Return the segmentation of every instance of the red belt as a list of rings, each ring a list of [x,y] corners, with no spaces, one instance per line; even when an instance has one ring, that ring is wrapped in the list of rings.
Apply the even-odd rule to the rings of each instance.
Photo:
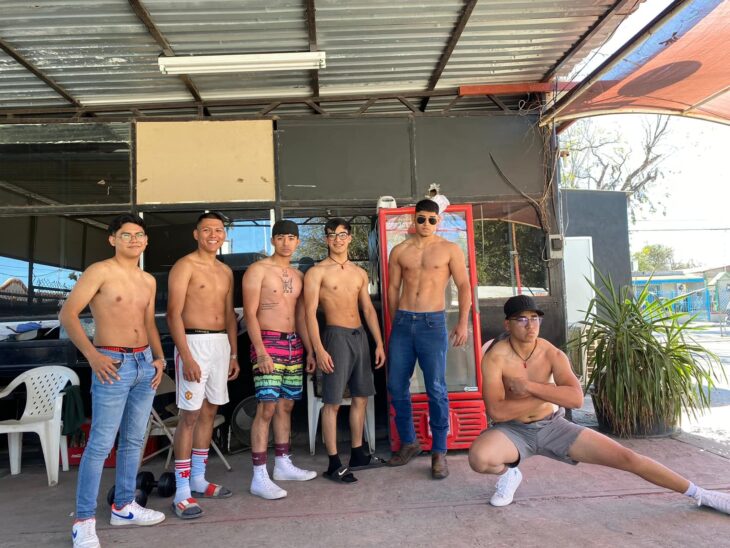
[[[138,347],[132,347],[110,346],[103,345],[101,346],[97,346],[97,348],[109,351],[122,353],[129,354],[142,352],[146,350],[149,346],[149,345]]]

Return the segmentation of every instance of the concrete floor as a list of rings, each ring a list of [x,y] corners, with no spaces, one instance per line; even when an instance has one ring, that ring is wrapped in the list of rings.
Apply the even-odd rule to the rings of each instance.
[[[109,526],[109,510],[103,498],[113,479],[114,469],[103,472],[97,530],[103,545],[173,547],[205,544],[207,548],[235,546],[351,547],[381,545],[422,546],[619,547],[730,546],[730,516],[693,505],[688,498],[657,488],[630,474],[592,465],[571,466],[539,457],[529,459],[520,466],[525,478],[510,506],[498,509],[488,504],[496,478],[477,475],[469,469],[465,451],[449,454],[451,477],[439,482],[429,479],[430,457],[423,455],[405,467],[359,471],[357,484],[339,485],[319,477],[307,483],[281,482],[290,495],[280,501],[265,501],[247,493],[251,476],[250,452],[230,456],[233,472],[227,472],[218,458],[211,456],[208,477],[234,490],[233,498],[217,501],[202,501],[206,516],[186,523],[171,515],[170,500],[151,494],[148,505],[165,512],[168,517],[161,525],[145,528]],[[77,469],[60,474],[59,485],[49,489],[39,449],[26,443],[22,474],[10,477],[6,452],[0,454],[0,546],[70,546]],[[730,492],[730,396],[730,385],[726,378],[713,393],[713,407],[709,415],[685,421],[684,431],[672,438],[619,440],[624,444],[676,470],[699,485]],[[296,428],[294,461],[300,466],[322,472],[328,463],[322,445],[318,444],[316,457],[309,456],[304,429]],[[708,331],[703,342],[719,356],[730,378],[730,338]],[[589,399],[583,409],[574,411],[575,421],[590,427],[596,423]],[[143,467],[159,475],[165,463],[162,457]],[[387,443],[381,430],[377,454],[388,456]]]
[[[309,482],[282,482],[290,496],[278,501],[265,501],[248,494],[251,471],[249,452],[231,456],[232,472],[226,472],[218,458],[211,457],[208,477],[235,490],[232,499],[203,502],[205,517],[185,523],[171,515],[170,500],[151,494],[148,506],[164,511],[169,516],[161,525],[145,528],[108,526],[109,510],[104,501],[99,506],[97,530],[103,545],[168,547],[204,543],[208,548],[230,546],[370,546],[381,544],[460,546],[730,546],[730,516],[695,506],[687,498],[659,489],[630,474],[590,465],[572,466],[537,457],[522,464],[524,479],[512,505],[497,509],[487,504],[496,480],[473,473],[468,466],[466,452],[450,454],[451,477],[437,482],[429,478],[430,457],[421,456],[405,467],[361,471],[356,485],[339,485],[319,477]],[[48,488],[42,463],[27,464],[19,476],[10,476],[7,468],[0,468],[0,518],[3,546],[70,546],[70,526],[73,518],[76,469],[61,474],[58,487]],[[624,439],[624,444],[682,472],[701,486],[730,491],[730,463],[717,442],[696,436],[688,439]],[[322,472],[327,463],[322,447],[313,458],[303,446],[296,447],[295,463]],[[104,470],[101,493],[114,482],[113,470]],[[158,475],[163,469],[162,458],[145,467]]]

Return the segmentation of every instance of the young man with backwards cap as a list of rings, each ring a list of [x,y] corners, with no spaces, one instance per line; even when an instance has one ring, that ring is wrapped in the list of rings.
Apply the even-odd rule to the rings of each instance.
[[[632,451],[606,436],[568,421],[564,417],[564,408],[580,408],[583,403],[583,392],[565,354],[539,335],[540,325],[544,314],[531,297],[522,295],[509,298],[504,305],[505,319],[504,324],[508,337],[493,344],[482,360],[483,394],[489,416],[495,423],[475,440],[469,452],[470,467],[478,473],[501,475],[490,503],[496,507],[510,504],[523,476],[517,468],[521,460],[537,454],[570,464],[586,463],[597,464],[631,472],[654,484],[690,496],[699,505],[705,505],[725,513],[730,513],[730,495],[701,488],[656,461]]]
[[[449,405],[446,381],[446,356],[449,339],[446,325],[445,302],[445,287],[452,276],[458,290],[459,318],[451,337],[454,347],[466,344],[468,319],[471,302],[471,289],[463,253],[458,245],[436,235],[440,218],[440,206],[432,199],[423,199],[415,205],[415,235],[394,247],[389,259],[388,302],[392,325],[389,342],[388,359],[388,388],[395,413],[395,422],[402,445],[399,450],[388,462],[391,467],[404,465],[422,451],[414,429],[410,388],[410,381],[417,360],[423,373],[429,404],[429,422],[432,434],[432,457],[431,476],[435,479],[444,479],[449,473],[446,458],[446,441],[449,424]]]
[[[253,475],[250,490],[252,494],[267,499],[280,499],[288,494],[270,479],[267,468],[267,450],[269,435],[269,426],[273,419],[275,450],[274,480],[288,480],[305,481],[315,478],[317,472],[299,469],[290,460],[291,413],[295,401],[301,399],[305,356],[306,349],[306,372],[313,372],[316,364],[306,330],[303,301],[299,298],[303,287],[303,274],[290,265],[291,258],[299,243],[299,232],[296,224],[288,220],[279,220],[273,226],[271,239],[274,249],[273,255],[258,261],[246,270],[242,283],[245,321],[251,341],[251,357],[256,395],[258,403],[251,433],[252,445]]]

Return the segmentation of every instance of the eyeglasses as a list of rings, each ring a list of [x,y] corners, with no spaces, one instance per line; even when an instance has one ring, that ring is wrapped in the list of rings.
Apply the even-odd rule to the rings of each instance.
[[[133,238],[139,241],[143,241],[147,239],[147,234],[143,232],[138,232],[133,234],[127,232],[123,232],[117,236],[120,239],[124,242],[127,243],[131,242]]]
[[[345,240],[350,234],[347,232],[340,232],[336,233],[327,233],[325,237],[329,240],[335,240],[336,238],[341,240]]]
[[[429,225],[435,225],[439,222],[437,217],[433,217],[417,216],[415,221],[419,224],[423,224],[428,220]]]
[[[543,318],[542,316],[527,317],[521,316],[520,317],[512,318],[508,320],[516,322],[521,326],[525,328],[530,324],[537,325],[537,326],[541,325]]]

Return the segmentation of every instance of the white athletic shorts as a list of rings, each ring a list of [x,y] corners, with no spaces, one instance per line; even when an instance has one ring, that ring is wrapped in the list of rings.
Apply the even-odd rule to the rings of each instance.
[[[227,333],[214,333],[210,334],[186,334],[186,340],[192,355],[202,370],[200,382],[192,381],[186,381],[183,375],[183,362],[176,348],[174,354],[177,391],[176,395],[177,405],[179,409],[191,411],[199,410],[202,406],[203,398],[213,405],[222,405],[228,403],[229,399],[227,385],[231,351]]]

